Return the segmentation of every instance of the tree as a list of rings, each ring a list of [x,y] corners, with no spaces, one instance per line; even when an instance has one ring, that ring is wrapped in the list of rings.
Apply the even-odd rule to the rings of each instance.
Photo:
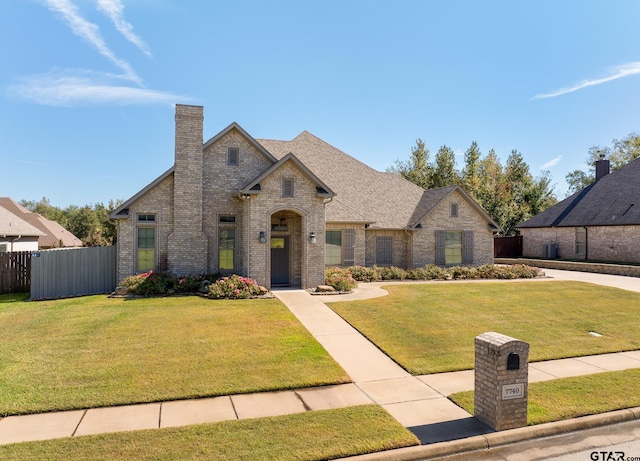
[[[389,168],[388,171],[398,174],[409,181],[427,190],[432,187],[431,182],[433,174],[433,169],[430,163],[430,153],[422,139],[418,138],[416,141],[416,146],[411,148],[411,156],[409,160],[405,161],[396,160],[395,165]]]
[[[430,183],[432,188],[448,186],[460,183],[460,176],[455,167],[455,155],[453,150],[445,145],[443,145],[436,154],[435,159],[435,163],[431,170],[432,175]]]
[[[595,162],[603,158],[608,158],[610,162],[610,169],[614,171],[624,166],[631,161],[640,157],[640,135],[634,132],[621,139],[616,139],[612,140],[613,148],[598,145],[590,147],[587,152],[587,159],[588,171],[575,170],[567,174],[565,178],[569,186],[567,195],[570,195],[582,189],[595,182]]]
[[[115,244],[117,240],[117,232],[116,223],[109,218],[109,214],[117,208],[123,201],[109,201],[108,207],[99,202],[93,206],[87,205],[80,207],[72,204],[63,210],[50,204],[48,198],[44,197],[39,202],[23,200],[19,202],[30,211],[37,213],[48,219],[58,223],[81,240],[85,246],[102,246]]]
[[[479,175],[481,152],[475,140],[471,145],[464,155],[465,162],[465,166],[462,172],[462,185],[466,191],[475,196],[475,193],[478,189],[480,180]]]

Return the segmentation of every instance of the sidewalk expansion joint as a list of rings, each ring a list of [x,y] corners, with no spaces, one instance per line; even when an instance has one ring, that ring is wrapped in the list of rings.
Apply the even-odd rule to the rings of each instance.
[[[74,437],[84,419],[84,418],[88,411],[88,409],[85,409],[82,414],[82,415],[75,428],[71,435],[71,437]]]
[[[306,403],[302,397],[298,392],[294,390],[294,393],[298,399],[299,399],[302,404],[305,411],[312,411],[312,408]]]

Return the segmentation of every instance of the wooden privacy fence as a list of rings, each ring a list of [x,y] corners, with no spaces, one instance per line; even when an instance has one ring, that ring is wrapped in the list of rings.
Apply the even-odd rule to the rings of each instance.
[[[20,252],[0,252],[0,294],[11,293],[18,293],[29,292],[30,287],[31,267],[31,252],[26,251]]]
[[[96,294],[109,293],[116,287],[117,281],[117,246],[105,246],[103,247],[68,248],[39,251],[32,253],[31,271],[31,299],[51,299]]]
[[[494,237],[494,258],[514,257],[522,256],[523,246],[523,240],[522,236],[512,236],[508,237]]]

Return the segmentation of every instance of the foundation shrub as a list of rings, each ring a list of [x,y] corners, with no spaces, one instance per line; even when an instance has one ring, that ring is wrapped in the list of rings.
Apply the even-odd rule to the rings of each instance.
[[[337,291],[352,291],[357,285],[357,283],[349,269],[350,268],[345,268],[333,267],[335,268],[330,268],[325,271],[325,284],[331,286]]]
[[[247,299],[256,296],[260,294],[260,288],[256,281],[252,279],[236,275],[232,275],[227,277],[224,277],[211,284],[209,287],[208,297],[216,299]]]

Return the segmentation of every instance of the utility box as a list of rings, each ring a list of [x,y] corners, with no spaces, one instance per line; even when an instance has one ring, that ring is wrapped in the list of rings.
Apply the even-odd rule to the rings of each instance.
[[[498,431],[527,426],[528,380],[528,366],[529,344],[499,333],[489,332],[475,337],[475,382],[474,415],[477,419]]]

